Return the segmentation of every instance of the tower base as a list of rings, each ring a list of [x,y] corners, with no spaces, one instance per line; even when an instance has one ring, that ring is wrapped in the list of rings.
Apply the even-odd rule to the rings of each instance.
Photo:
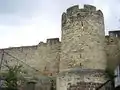
[[[86,69],[76,68],[74,69],[65,71],[60,73],[57,78],[57,90],[96,90],[96,88],[97,88],[103,84],[103,83],[107,81],[107,78],[105,78],[105,72],[102,70]],[[105,87],[103,87],[99,90],[105,90]]]

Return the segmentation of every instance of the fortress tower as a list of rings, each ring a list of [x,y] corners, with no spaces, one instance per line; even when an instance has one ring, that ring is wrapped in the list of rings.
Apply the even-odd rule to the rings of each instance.
[[[96,8],[93,6],[88,5],[84,5],[84,9],[79,9],[79,6],[74,6],[68,9],[66,13],[63,13],[62,18],[62,34],[61,57],[61,62],[60,67],[61,71],[64,70],[76,67],[79,67],[87,69],[105,69],[106,64],[106,60],[104,48],[104,42],[105,38],[104,29],[104,21],[102,12],[100,10],[96,11]]]
[[[102,13],[100,10],[96,10],[96,7],[89,5],[84,5],[84,7],[83,9],[79,9],[79,6],[77,5],[67,9],[66,13],[63,13],[62,18],[62,31],[61,48],[60,67],[60,71],[61,71],[57,79],[57,90],[71,90],[72,86],[79,86],[79,90],[89,90],[90,87],[93,87],[93,90],[98,86],[103,83],[105,82],[104,73],[105,68],[106,70],[106,56],[104,48],[105,42],[104,22],[104,18]],[[85,86],[88,85],[87,87]]]
[[[5,64],[8,64],[7,63],[11,66],[18,65],[22,65],[23,67],[22,69],[27,72],[23,73],[23,74],[25,78],[33,81],[34,80],[36,81],[35,88],[38,88],[34,90],[36,90],[40,89],[45,90],[51,90],[51,85],[53,88],[53,84],[57,85],[56,90],[95,90],[102,84],[107,81],[105,70],[110,71],[110,72],[115,70],[116,68],[120,63],[120,30],[116,30],[110,31],[108,36],[105,36],[104,27],[104,18],[103,14],[100,10],[96,10],[96,7],[90,5],[86,5],[81,9],[80,10],[78,5],[75,5],[75,6],[68,8],[66,12],[62,14],[62,36],[61,41],[60,43],[59,38],[50,38],[45,41],[47,42],[40,42],[38,45],[30,46],[12,47],[8,48],[0,49],[1,67],[1,72],[5,72],[7,70]],[[104,87],[99,90],[105,90],[105,85]],[[112,87],[107,84],[107,88],[108,88]]]

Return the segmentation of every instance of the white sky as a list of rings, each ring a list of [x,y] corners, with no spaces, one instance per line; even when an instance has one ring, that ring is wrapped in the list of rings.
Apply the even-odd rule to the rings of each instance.
[[[19,46],[34,45],[38,44],[40,41],[44,41],[48,38],[53,38],[60,37],[61,35],[61,14],[68,8],[73,5],[78,4],[80,5],[87,4],[95,5],[97,8],[102,10],[104,14],[105,20],[105,22],[106,34],[108,30],[115,30],[120,28],[120,0],[0,0],[0,48],[13,47]]]

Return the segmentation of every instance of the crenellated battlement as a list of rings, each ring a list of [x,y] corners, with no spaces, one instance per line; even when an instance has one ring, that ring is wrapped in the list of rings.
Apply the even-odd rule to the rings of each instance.
[[[73,6],[67,9],[66,12],[65,11],[62,15],[62,25],[76,21],[80,21],[86,17],[92,18],[96,18],[96,19],[100,17],[101,18],[102,17],[103,19],[103,12],[102,14],[101,10],[96,10],[96,7],[91,5],[84,5],[84,7],[83,8],[79,8],[79,5],[74,5],[76,6]]]
[[[84,9],[89,12],[90,11],[96,11],[96,7],[91,5],[84,5]]]
[[[68,16],[69,16],[79,11],[79,5],[74,5],[76,6],[73,6],[67,9],[67,12],[66,12]]]
[[[49,38],[51,39],[47,39],[47,44],[51,45],[54,44],[61,42],[59,40],[59,38]]]
[[[91,5],[86,5],[86,3],[82,9],[79,9],[79,5],[71,6],[73,7],[68,8],[66,13],[67,13],[68,16],[72,15],[78,12],[95,12],[96,11],[96,7]]]
[[[40,45],[44,46],[49,45],[53,45],[59,43],[60,43],[60,42],[59,38],[50,38],[45,41],[47,42],[40,42],[39,45],[42,46]]]

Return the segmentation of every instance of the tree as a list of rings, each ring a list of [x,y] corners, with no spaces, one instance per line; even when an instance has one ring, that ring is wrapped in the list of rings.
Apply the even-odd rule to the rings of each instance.
[[[21,65],[17,65],[13,66],[6,65],[6,66],[8,69],[6,73],[4,73],[5,81],[5,85],[7,86],[7,90],[18,90],[18,82],[20,82],[21,74],[22,69],[21,71],[22,66]]]

